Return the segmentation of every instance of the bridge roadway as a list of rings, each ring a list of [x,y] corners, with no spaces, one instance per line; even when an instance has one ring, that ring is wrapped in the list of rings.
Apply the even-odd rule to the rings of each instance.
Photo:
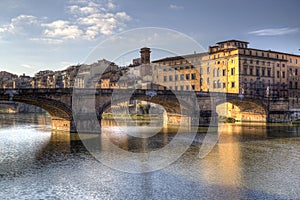
[[[191,117],[198,120],[193,124],[208,124],[217,117],[216,106],[226,102],[229,102],[238,107],[243,111],[259,110],[266,115],[267,120],[273,116],[286,115],[289,111],[288,98],[271,98],[227,93],[205,92],[179,91],[172,92],[168,90],[116,89],[84,89],[60,88],[56,89],[44,88],[39,89],[0,89],[0,101],[20,102],[37,106],[47,111],[52,116],[52,128],[59,130],[68,130],[72,132],[76,132],[76,127],[74,122],[74,118],[88,115],[92,112],[100,121],[103,112],[111,108],[112,104],[124,102],[129,102],[129,100],[141,100],[155,103],[164,107],[168,116],[177,115]]]

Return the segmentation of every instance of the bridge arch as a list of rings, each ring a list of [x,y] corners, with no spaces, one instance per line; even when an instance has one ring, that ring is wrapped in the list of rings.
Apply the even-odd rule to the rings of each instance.
[[[195,113],[191,113],[191,102],[189,102],[184,99],[180,99],[180,103],[177,98],[182,98],[180,97],[176,97],[176,95],[170,92],[171,93],[166,96],[159,96],[150,97],[144,94],[133,94],[130,100],[132,101],[136,100],[148,102],[158,105],[162,106],[165,110],[164,114],[163,114],[165,122],[164,123],[172,123],[176,124],[181,122],[182,118],[185,118],[190,116],[190,115]],[[114,101],[108,100],[100,105],[97,111],[97,115],[99,119],[103,118],[101,117],[103,113],[111,108],[112,103],[117,104],[115,103],[119,103],[128,102],[128,99],[123,99],[122,97]]]
[[[8,95],[4,94],[6,95],[0,95],[0,101],[17,102],[35,106],[41,108],[50,114],[52,123],[52,129],[60,130],[65,131],[75,131],[74,126],[72,120],[72,110],[70,106],[58,99],[57,100],[43,95],[36,95],[32,94],[28,95],[24,94],[25,95]]]
[[[215,102],[216,108],[217,111],[219,115],[234,118],[239,121],[249,121],[266,122],[267,120],[267,106],[264,102],[259,99],[247,98],[228,98],[226,99],[220,100]]]

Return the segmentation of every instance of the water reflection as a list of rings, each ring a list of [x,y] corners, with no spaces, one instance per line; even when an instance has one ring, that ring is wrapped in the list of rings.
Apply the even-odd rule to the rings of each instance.
[[[58,198],[59,199],[70,198],[77,199],[92,198],[105,199],[109,198],[132,199],[150,198],[157,199],[198,199],[202,198],[217,199],[296,199],[300,197],[299,181],[300,173],[299,167],[300,159],[300,127],[280,124],[225,124],[219,129],[220,141],[204,159],[198,159],[199,148],[205,135],[205,127],[200,128],[194,143],[183,156],[170,166],[162,170],[145,174],[135,175],[119,172],[104,166],[92,157],[85,149],[78,135],[65,132],[51,131],[49,115],[30,115],[0,115],[1,120],[0,137],[0,196],[15,199],[25,198],[32,199]],[[113,120],[102,120],[102,134],[87,134],[81,139],[93,141],[95,150],[108,150],[111,143],[125,150],[135,152],[145,152],[161,148],[173,139],[177,129],[176,127],[162,128],[157,135],[147,138],[136,138],[120,131]],[[134,129],[135,125],[145,126],[145,124],[128,124]],[[124,122],[121,126],[129,125]]]

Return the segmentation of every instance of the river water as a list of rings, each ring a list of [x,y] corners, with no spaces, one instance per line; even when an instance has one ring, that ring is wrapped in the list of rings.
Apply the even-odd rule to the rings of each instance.
[[[202,131],[198,133],[192,145],[180,158],[165,168],[153,172],[138,174],[133,174],[119,171],[106,166],[93,157],[84,147],[76,135],[72,135],[68,133],[51,131],[50,120],[48,115],[28,114],[0,114],[0,199],[300,199],[300,127],[291,125],[275,124],[270,125],[262,124],[225,124],[219,132],[220,138],[218,143],[207,156],[202,159],[198,157],[201,140],[205,135]],[[146,145],[141,145],[141,141],[131,138],[115,141],[118,146],[129,151],[137,152],[142,151],[149,151],[163,147],[166,143],[170,142],[174,136],[174,129],[170,128],[165,130],[148,140]],[[103,120],[103,134],[115,136],[115,123]]]

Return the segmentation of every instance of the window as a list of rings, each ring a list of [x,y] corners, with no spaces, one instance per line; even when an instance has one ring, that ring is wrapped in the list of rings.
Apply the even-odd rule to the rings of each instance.
[[[249,51],[249,55],[252,55],[252,51]]]
[[[216,81],[213,81],[213,88],[216,88],[217,86],[217,85]]]
[[[231,68],[231,75],[235,75],[235,68]]]
[[[290,63],[292,63],[292,58],[290,58]]]
[[[257,66],[256,71],[256,76],[260,76],[260,70]]]
[[[289,84],[289,89],[292,89],[292,81],[290,81]]]
[[[220,80],[218,80],[217,85],[218,88],[221,88],[221,84]]]
[[[200,71],[200,75],[203,75],[203,70],[201,66]]]
[[[285,72],[282,72],[282,78],[285,78]]]
[[[184,80],[184,74],[180,74],[180,80]]]
[[[280,71],[277,71],[277,78],[280,78]]]
[[[295,89],[298,89],[298,82],[295,82]]]
[[[186,74],[186,80],[189,80],[190,78],[190,74]]]
[[[255,55],[258,56],[258,52],[256,50]]]
[[[298,70],[296,68],[295,70],[295,74],[297,77],[298,73]]]
[[[167,76],[164,76],[164,82],[168,81],[167,80]]]
[[[207,85],[211,84],[210,83],[210,79],[208,77],[207,79]]]
[[[175,75],[175,81],[179,80],[178,79],[178,75]]]
[[[195,85],[191,85],[193,91],[194,89],[195,91]]]
[[[207,70],[207,74],[210,74],[210,67],[208,67]]]
[[[226,83],[223,83],[223,88],[226,88]]]
[[[267,69],[267,76],[270,77],[271,77],[271,69]]]
[[[181,70],[183,70],[185,68],[181,66],[180,69]]]
[[[186,90],[189,90],[189,85],[186,85]]]
[[[185,69],[190,69],[190,67],[188,66],[186,66]]]
[[[280,65],[281,64],[277,63],[277,67],[280,67]]]
[[[173,78],[170,74],[169,79],[169,81],[173,81]]]
[[[243,73],[245,75],[247,75],[247,66],[244,66]]]
[[[252,77],[253,73],[253,67],[250,67],[250,74]]]
[[[231,61],[232,65],[234,63],[234,59],[232,59]]]
[[[298,60],[296,59],[295,58],[295,63],[298,64]]]
[[[265,68],[262,68],[262,72],[261,70],[262,73],[262,76],[265,76]]]
[[[224,77],[225,75],[226,77],[226,69],[223,69],[222,73]]]
[[[216,77],[217,75],[216,69],[214,69],[213,72],[213,77]]]
[[[282,64],[283,69],[285,66],[285,64]]]
[[[191,79],[194,80],[196,79],[196,74],[194,73],[192,74],[191,75]]]
[[[250,60],[250,64],[253,64],[253,60]]]
[[[258,61],[257,59],[256,64],[259,65],[259,60]]]
[[[231,82],[231,88],[235,88],[235,82]]]
[[[264,57],[264,52],[262,52],[262,57]]]
[[[178,90],[178,86],[175,86],[175,90]]]
[[[184,87],[182,86],[180,86],[180,90],[183,91],[184,89]]]
[[[220,69],[218,67],[217,72],[217,77],[221,76],[220,75]]]

